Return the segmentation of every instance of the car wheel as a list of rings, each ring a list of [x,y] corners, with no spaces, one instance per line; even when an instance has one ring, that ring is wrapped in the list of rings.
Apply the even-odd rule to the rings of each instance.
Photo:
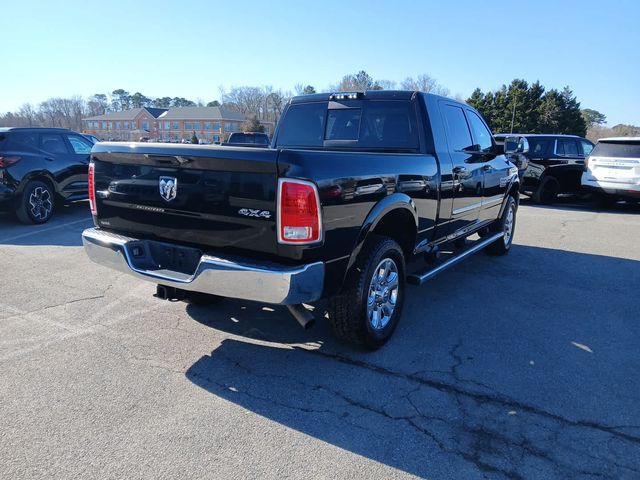
[[[613,208],[617,203],[617,197],[613,195],[611,195],[604,193],[599,193],[597,196],[597,202],[600,207],[610,209],[608,208]]]
[[[515,231],[517,207],[515,199],[511,196],[509,196],[502,216],[498,221],[494,223],[490,229],[494,233],[503,232],[503,237],[487,246],[485,252],[491,255],[504,255],[508,254],[511,248]]]
[[[16,215],[21,222],[28,224],[41,224],[47,222],[52,217],[55,205],[55,198],[53,190],[49,184],[39,181],[31,181],[25,186],[16,211]]]
[[[560,192],[560,185],[557,179],[553,177],[548,176],[543,178],[538,187],[532,196],[533,200],[537,203],[550,205],[554,203],[557,199],[557,197]]]
[[[341,293],[329,299],[329,316],[335,335],[342,340],[365,345],[368,349],[377,349],[386,343],[392,335],[400,318],[405,296],[405,262],[402,250],[396,242],[388,237],[374,236],[367,243],[350,273]]]

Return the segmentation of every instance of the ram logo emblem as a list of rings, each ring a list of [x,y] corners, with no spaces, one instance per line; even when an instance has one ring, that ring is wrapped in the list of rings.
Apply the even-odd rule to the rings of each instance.
[[[171,201],[175,199],[177,194],[177,178],[173,177],[167,177],[163,176],[159,178],[159,191],[162,198],[166,201]]]

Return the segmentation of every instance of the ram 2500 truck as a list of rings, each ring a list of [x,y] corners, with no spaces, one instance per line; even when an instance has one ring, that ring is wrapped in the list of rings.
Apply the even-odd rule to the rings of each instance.
[[[419,284],[480,249],[496,255],[508,254],[513,240],[519,189],[517,168],[507,160],[481,116],[472,107],[443,97],[412,91],[370,91],[300,96],[289,100],[269,148],[252,148],[132,143],[98,143],[93,147],[89,169],[90,203],[95,227],[83,232],[83,243],[91,260],[158,284],[158,297],[213,302],[224,296],[286,306],[303,326],[310,325],[313,315],[302,305],[328,298],[328,317],[338,337],[377,349],[389,339],[398,323],[407,292],[406,282]],[[427,260],[420,269],[407,274],[407,262],[420,257]],[[481,237],[473,243],[464,240],[475,232]],[[449,257],[438,254],[453,249]]]

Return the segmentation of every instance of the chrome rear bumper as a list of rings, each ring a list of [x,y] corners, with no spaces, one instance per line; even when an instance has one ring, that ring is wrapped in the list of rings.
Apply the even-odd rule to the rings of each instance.
[[[82,237],[85,250],[91,260],[97,263],[154,283],[191,291],[274,304],[292,305],[312,302],[319,299],[323,291],[324,273],[324,264],[320,262],[298,266],[289,266],[266,262],[257,262],[237,257],[228,257],[222,258],[208,253],[202,254],[193,274],[163,269],[153,258],[149,245],[151,241],[132,238],[112,233],[96,228],[90,228],[83,232]],[[180,249],[180,245],[163,244]]]

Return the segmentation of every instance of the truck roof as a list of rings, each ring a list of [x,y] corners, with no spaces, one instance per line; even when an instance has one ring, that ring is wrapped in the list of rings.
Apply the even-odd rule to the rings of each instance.
[[[48,127],[0,127],[0,133],[9,132],[9,131],[26,130],[36,130],[40,131],[44,130],[66,132],[70,130],[66,128]]]
[[[422,92],[409,90],[367,90],[365,91],[333,92],[329,92],[297,96],[293,97],[290,102],[293,104],[298,103],[303,103],[317,101],[329,101],[333,95],[341,95],[356,94],[360,95],[364,98],[386,100],[410,100],[415,95]],[[440,97],[451,101],[459,103],[458,101],[444,97]],[[428,93],[423,93],[426,95],[437,97],[437,95]]]
[[[607,138],[602,138],[598,139],[598,142],[638,142],[640,141],[640,137],[605,137]]]
[[[583,138],[576,135],[562,134],[556,134],[550,133],[546,134],[520,133],[496,133],[493,137],[510,136],[514,136],[537,137],[556,137],[579,138]]]

